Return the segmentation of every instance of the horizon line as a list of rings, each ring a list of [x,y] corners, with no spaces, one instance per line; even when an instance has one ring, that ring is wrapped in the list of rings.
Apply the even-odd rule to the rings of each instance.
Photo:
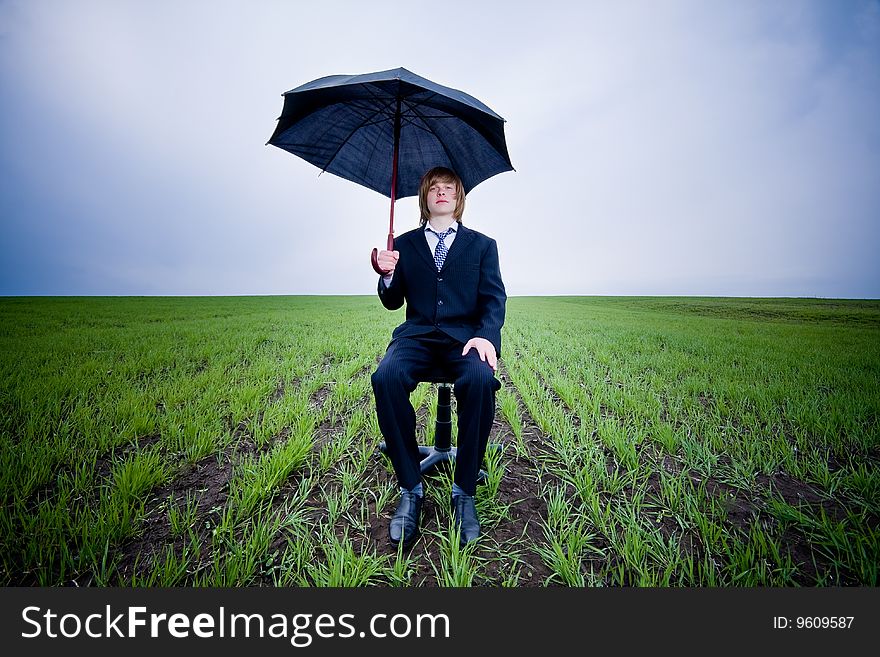
[[[880,297],[840,297],[793,295],[754,295],[750,296],[706,294],[555,294],[530,294],[508,295],[506,299],[521,298],[686,298],[725,299],[801,299],[859,301],[880,301]],[[47,294],[0,294],[1,299],[72,298],[228,298],[261,297],[376,297],[376,294],[342,294],[338,293],[326,294],[319,293],[309,294],[260,293],[248,294]]]

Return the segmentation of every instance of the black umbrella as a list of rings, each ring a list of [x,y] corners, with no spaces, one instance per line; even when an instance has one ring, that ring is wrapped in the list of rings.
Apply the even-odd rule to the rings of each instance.
[[[416,195],[424,172],[435,166],[445,166],[459,174],[467,194],[477,184],[498,173],[513,170],[507,150],[503,128],[504,120],[479,100],[463,92],[436,84],[403,68],[352,76],[342,75],[323,77],[284,93],[284,106],[275,131],[267,143],[291,152],[320,168],[391,197],[391,207],[387,248],[393,249],[393,216],[395,199]],[[372,258],[374,269],[381,274],[376,258],[378,252],[374,248]]]

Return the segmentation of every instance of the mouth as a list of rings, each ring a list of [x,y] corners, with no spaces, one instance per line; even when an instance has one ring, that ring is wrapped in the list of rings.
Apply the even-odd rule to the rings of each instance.
[[[440,203],[447,203],[447,201],[445,200],[439,200],[437,201],[438,205]]]

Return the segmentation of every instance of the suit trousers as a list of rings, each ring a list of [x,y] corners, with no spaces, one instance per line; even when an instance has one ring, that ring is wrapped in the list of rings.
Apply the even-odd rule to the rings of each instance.
[[[371,377],[376,403],[377,418],[400,486],[410,490],[421,481],[420,456],[417,445],[415,412],[409,398],[419,382],[441,369],[453,378],[457,408],[458,432],[454,482],[469,495],[475,495],[477,478],[486,449],[495,414],[495,393],[501,386],[489,364],[481,360],[475,348],[462,357],[463,344],[438,330],[426,335],[396,338],[389,346],[377,369]]]

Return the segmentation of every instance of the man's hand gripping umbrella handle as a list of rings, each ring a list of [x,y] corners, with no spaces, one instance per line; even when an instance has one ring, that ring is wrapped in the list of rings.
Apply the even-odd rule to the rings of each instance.
[[[378,263],[378,248],[373,248],[371,256],[371,261],[373,269],[380,275],[384,276],[388,274],[391,270],[383,270]],[[394,238],[393,233],[389,233],[387,239],[387,250],[392,251],[394,246]]]

